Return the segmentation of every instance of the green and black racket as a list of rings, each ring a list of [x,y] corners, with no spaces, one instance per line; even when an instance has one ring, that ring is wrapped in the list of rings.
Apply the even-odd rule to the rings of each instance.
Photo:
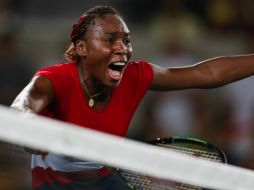
[[[180,137],[176,136],[176,137],[161,138],[148,142],[151,144],[175,150],[179,152],[185,153],[191,155],[199,157],[199,158],[211,161],[223,163],[227,163],[226,157],[224,153],[221,149],[214,145],[205,141],[200,140],[195,138],[185,137]],[[117,169],[116,173],[117,172],[130,187],[131,189],[138,190],[204,190],[204,188],[196,186],[181,183],[152,177],[144,175],[134,172],[126,170]]]

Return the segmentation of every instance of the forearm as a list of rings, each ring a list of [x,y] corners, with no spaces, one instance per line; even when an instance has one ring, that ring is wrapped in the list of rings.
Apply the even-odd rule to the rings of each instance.
[[[253,55],[232,56],[223,57],[219,57],[204,61],[196,65],[200,72],[204,72],[206,77],[209,78],[205,81],[209,81],[209,82],[208,86],[213,87],[221,86],[230,83],[253,75],[254,73],[254,55],[252,54]]]
[[[151,65],[154,71],[154,78],[150,90],[158,90],[162,91],[169,90],[175,90],[195,88],[212,88],[221,86],[250,76],[254,74],[254,54],[252,55],[231,56],[219,57],[203,61],[193,65],[185,67],[169,68],[162,68],[155,65]]]

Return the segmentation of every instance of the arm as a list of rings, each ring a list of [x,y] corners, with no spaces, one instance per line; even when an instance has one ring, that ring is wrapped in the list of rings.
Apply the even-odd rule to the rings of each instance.
[[[212,88],[222,86],[229,83],[248,77],[254,74],[254,55],[244,55],[242,56],[237,56],[219,57],[207,60],[187,67],[171,68],[166,68],[166,69],[153,65],[152,65],[154,72],[154,79],[150,88],[152,90],[159,90],[163,91],[195,88]]]
[[[16,98],[10,107],[14,109],[25,112],[39,113],[42,110],[50,103],[53,98],[54,94],[54,91],[51,82],[47,78],[39,76],[37,76],[32,79],[30,83],[26,86]]]
[[[11,106],[12,109],[24,112],[33,113],[38,113],[42,110],[50,103],[54,96],[54,93],[53,88],[51,83],[48,78],[38,76],[34,77],[31,81],[22,91],[17,97],[14,101]],[[24,147],[24,150],[30,153],[35,154],[39,154],[44,156],[48,153],[43,152],[39,150],[35,150],[28,148]]]

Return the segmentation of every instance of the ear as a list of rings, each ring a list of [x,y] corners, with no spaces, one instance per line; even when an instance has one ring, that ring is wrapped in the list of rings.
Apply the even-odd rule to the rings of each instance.
[[[87,51],[86,44],[84,40],[79,40],[77,41],[75,47],[76,45],[76,52],[78,56],[86,57],[85,56],[87,55]]]

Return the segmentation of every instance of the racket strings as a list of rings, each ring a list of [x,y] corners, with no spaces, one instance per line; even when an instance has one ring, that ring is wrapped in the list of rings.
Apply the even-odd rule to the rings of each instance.
[[[190,185],[181,183],[177,183],[172,181],[159,179],[152,177],[147,176],[136,173],[132,173],[129,171],[124,171],[124,170],[120,172],[124,178],[128,180],[126,181],[131,181],[131,184],[128,184],[133,187],[135,188],[133,189],[140,190],[162,190],[160,189],[167,190],[201,190],[201,188],[197,186]]]
[[[136,190],[162,190],[160,189],[167,190],[202,190],[202,188],[197,186],[181,183],[174,182],[169,180],[165,180],[159,179],[153,177],[147,176],[138,173],[127,171],[129,170],[120,170],[121,174],[129,184],[132,187]],[[207,144],[202,144],[198,142],[180,142],[171,144],[163,142],[157,142],[155,145],[167,148],[183,153],[199,157],[199,158],[211,161],[218,162],[224,162],[225,160],[223,156],[220,152],[220,151],[215,148],[205,145]]]
[[[179,145],[161,144],[157,144],[160,146],[172,149],[177,151],[178,152],[187,153],[187,154],[199,157],[202,159],[218,162],[224,162],[224,159],[219,152],[213,149],[209,149],[206,147],[195,145],[190,144],[188,147],[187,145],[181,146],[179,143]]]

